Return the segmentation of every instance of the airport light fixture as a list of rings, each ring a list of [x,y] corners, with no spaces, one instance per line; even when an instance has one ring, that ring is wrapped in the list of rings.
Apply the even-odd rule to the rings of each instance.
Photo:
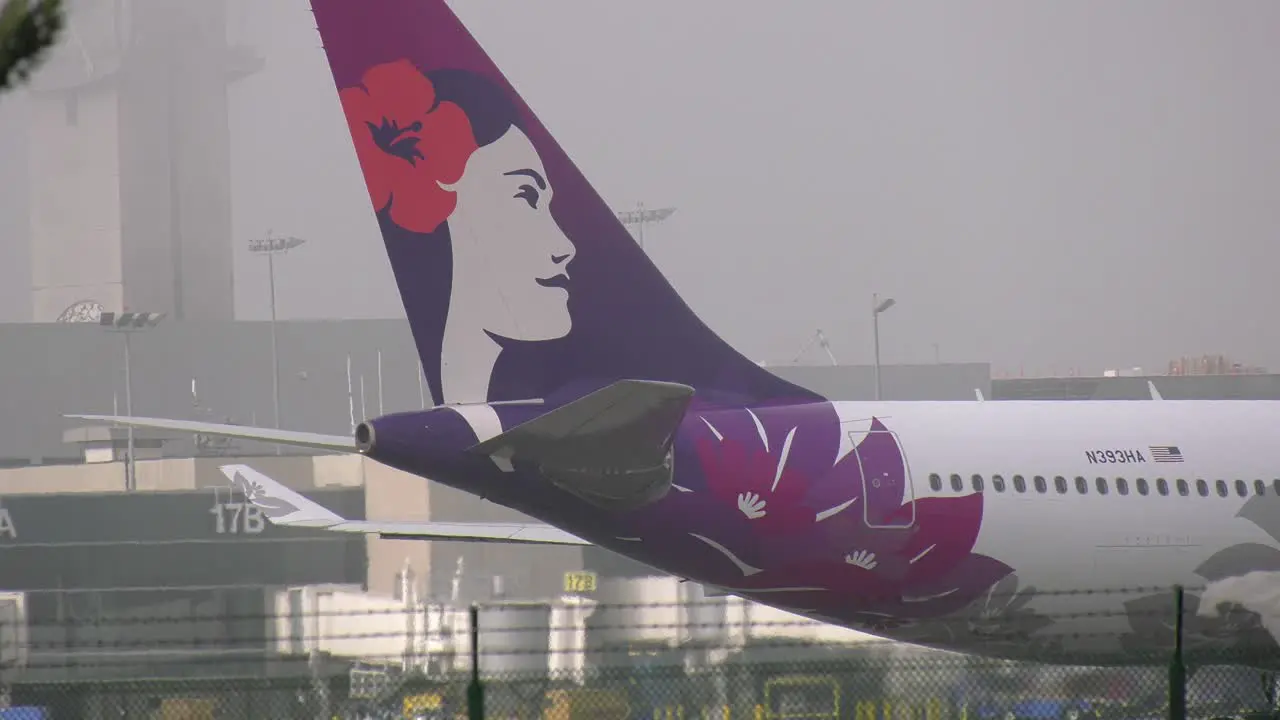
[[[105,311],[100,314],[99,324],[110,331],[122,333],[124,340],[125,398],[125,415],[132,418],[131,348],[130,337],[133,333],[153,328],[165,317],[165,313],[135,312],[126,312],[118,313]],[[136,472],[134,442],[134,428],[129,424],[126,428],[127,439],[125,488],[128,493],[136,490]]]
[[[886,311],[896,304],[896,300],[889,298],[882,301],[873,292],[872,305],[875,379],[875,398],[878,402],[882,399],[881,376],[880,348],[878,324],[879,315]]]
[[[625,226],[637,226],[637,241],[643,251],[644,245],[644,228],[646,224],[661,222],[669,217],[675,212],[676,208],[671,207],[652,209],[646,209],[643,203],[638,203],[636,210],[616,212],[617,216]]]
[[[271,321],[270,319],[272,374],[273,411],[274,427],[280,429],[279,370],[277,339],[277,323],[274,260],[275,255],[285,253],[304,244],[306,239],[292,236],[274,236],[269,229],[265,238],[250,239],[249,248],[252,253],[267,256],[268,265]],[[276,444],[276,454],[281,454],[281,447]]]

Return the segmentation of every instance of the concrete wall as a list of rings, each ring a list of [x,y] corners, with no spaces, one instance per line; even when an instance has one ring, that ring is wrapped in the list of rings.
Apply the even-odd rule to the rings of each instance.
[[[460,599],[465,602],[490,600],[493,596],[493,578],[500,577],[506,598],[545,599],[562,595],[565,572],[582,570],[584,566],[584,552],[583,548],[523,546],[494,543],[453,543],[439,542],[430,544],[432,572],[425,590],[427,597],[443,600],[448,598],[453,575],[459,556],[464,559]],[[497,522],[516,522],[529,520],[525,516],[490,502],[483,501],[460,491],[434,483],[431,487],[431,519]],[[406,541],[385,541],[397,547]]]
[[[234,320],[227,84],[230,78],[226,44],[226,3],[191,0],[132,0],[129,16],[132,35],[125,64],[116,81],[120,95],[121,221],[126,241],[123,254],[124,302],[128,309],[157,311],[188,320]]]
[[[28,321],[31,317],[31,277],[29,199],[31,183],[21,182],[28,170],[31,120],[27,94],[20,89],[9,89],[0,105],[0,187],[4,188],[0,195],[0,323]]]
[[[348,458],[333,457],[325,459],[336,462],[354,460],[365,488],[367,517],[371,520],[425,520],[446,518],[433,518],[436,495],[442,486],[424,481],[419,478],[357,456]],[[368,574],[367,587],[370,592],[387,597],[397,594],[399,574],[407,563],[420,581],[420,586],[434,579],[436,566],[433,560],[434,543],[404,540],[390,540],[369,536],[367,540]]]
[[[940,363],[916,365],[882,365],[880,369],[882,400],[975,400],[975,389],[981,389],[985,397],[990,397],[991,386],[989,363]],[[842,365],[838,366],[780,366],[767,368],[774,374],[835,400],[873,400],[875,396],[875,366]]]
[[[121,171],[118,144],[118,96],[114,88],[101,86],[76,90],[43,90],[38,82],[30,96],[29,191],[30,195],[31,303],[34,320],[53,321],[73,303],[90,299],[110,308],[119,308],[123,300],[121,265],[122,239],[120,196]]]
[[[70,19],[76,42],[56,47],[45,67],[35,74],[28,97],[31,277],[31,320],[49,323],[76,302],[94,301],[109,310],[146,309],[188,319],[228,321],[234,319],[227,82],[254,70],[256,59],[242,47],[234,54],[227,49],[225,3],[190,0],[133,0],[124,13],[119,3],[77,3]]]
[[[235,462],[250,462],[253,466],[288,486],[299,490],[336,487],[361,487],[364,483],[363,466],[381,467],[360,456],[298,456],[238,458],[172,458],[136,461],[138,496],[159,492],[226,489],[228,480],[218,469],[220,465]],[[123,493],[125,470],[123,461],[81,465],[27,466],[0,470],[0,501],[22,495],[58,495],[92,493]]]
[[[1224,375],[1124,377],[1038,378],[1000,379],[992,381],[992,399],[1004,400],[1150,400],[1148,381],[1153,383],[1162,397],[1169,400],[1189,399],[1280,399],[1280,375]]]
[[[190,584],[221,585],[220,568],[242,562],[217,549],[224,543],[265,543],[262,555],[254,555],[252,582],[279,586],[321,582],[354,583],[379,596],[394,597],[406,560],[417,579],[417,591],[424,597],[449,598],[458,557],[464,559],[460,601],[492,599],[494,577],[501,577],[505,595],[514,598],[550,598],[562,593],[564,573],[583,569],[583,549],[387,539],[263,525],[231,527],[233,511],[224,509],[220,526],[216,505],[239,502],[218,466],[230,462],[244,462],[350,519],[520,522],[529,517],[443,485],[435,484],[355,455],[234,458],[181,458],[137,461],[138,491],[125,494],[123,462],[0,469],[0,559],[0,590],[47,590],[61,586],[49,578],[45,584],[18,580],[26,573],[42,573],[50,551],[57,567],[72,568],[83,562],[96,563],[94,552],[71,550],[123,543],[123,558],[98,567],[100,588],[135,588],[132,572],[142,572],[155,587],[180,588]],[[143,558],[148,552],[171,553],[176,565]]]
[[[0,473],[0,590],[23,593],[29,646],[26,661],[39,672],[24,677],[64,680],[73,677],[162,675],[184,662],[200,658],[202,672],[259,672],[267,640],[266,597],[271,587],[320,583],[364,584],[368,561],[365,538],[309,529],[274,527],[259,517],[247,520],[241,497],[233,497],[212,461],[170,460],[143,463],[151,480],[134,494],[102,489],[104,478],[123,475],[114,465],[9,469]],[[363,517],[364,493],[360,487],[302,488],[303,494],[349,517]],[[98,482],[75,477],[77,470],[89,472]],[[77,492],[56,492],[60,485],[72,487]]]
[[[78,448],[62,442],[62,431],[84,424],[62,418],[62,414],[125,412],[124,338],[92,324],[0,324],[0,464],[26,464],[30,462],[80,461]],[[404,320],[283,322],[278,325],[280,375],[281,425],[292,429],[339,434],[351,433],[351,409],[348,403],[346,357],[351,356],[355,421],[381,413],[420,408],[417,358]],[[131,336],[134,414],[269,426],[273,420],[269,322],[209,323],[171,322]],[[242,441],[228,452],[251,455],[272,452],[270,446]],[[167,453],[174,456],[193,455],[196,449],[188,442],[174,444]],[[377,351],[382,350],[382,403],[379,399]],[[191,390],[194,379],[198,393],[194,404]]]
[[[165,459],[138,461],[139,491],[124,493],[122,462],[0,469],[0,591],[24,592],[31,642],[41,648],[29,661],[56,666],[49,679],[66,679],[71,671],[96,678],[111,661],[111,672],[151,675],[164,672],[164,659],[138,659],[134,648],[164,646],[170,659],[240,649],[235,672],[252,672],[272,640],[270,617],[277,588],[334,584],[369,593],[368,603],[381,606],[397,595],[400,573],[408,560],[420,597],[448,598],[458,557],[465,558],[459,602],[491,600],[492,578],[503,577],[505,596],[514,599],[548,599],[561,595],[564,573],[584,567],[581,549],[382,539],[301,528],[279,528],[257,518],[246,520],[240,495],[232,493],[218,466],[227,462],[246,462],[345,517],[394,520],[433,519],[510,522],[529,519],[520,514],[352,455],[341,456]],[[231,655],[208,664],[208,671],[230,672]]]

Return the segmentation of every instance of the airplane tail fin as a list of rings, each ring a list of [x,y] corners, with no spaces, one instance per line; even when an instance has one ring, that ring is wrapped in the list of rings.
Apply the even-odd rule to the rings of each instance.
[[[443,0],[311,0],[314,15],[419,354],[435,404],[541,398],[568,388],[597,388],[627,377],[694,386],[703,399],[742,402],[820,400],[816,394],[781,380],[734,350],[699,320],[639,247],[613,210],[601,198]]]

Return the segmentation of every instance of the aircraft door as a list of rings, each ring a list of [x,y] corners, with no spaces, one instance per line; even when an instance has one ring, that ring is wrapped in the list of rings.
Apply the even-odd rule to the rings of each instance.
[[[916,511],[912,479],[907,456],[897,435],[891,430],[881,428],[868,430],[853,430],[848,432],[858,464],[862,487],[864,521],[868,527],[882,529],[907,529],[915,526]]]

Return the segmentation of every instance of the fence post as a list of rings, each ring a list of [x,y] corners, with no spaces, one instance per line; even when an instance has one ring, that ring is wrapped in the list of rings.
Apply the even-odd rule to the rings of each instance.
[[[479,669],[480,662],[479,655],[479,605],[473,602],[470,608],[470,640],[472,661],[471,676],[467,691],[468,720],[484,720],[484,694]]]
[[[1186,720],[1186,669],[1183,656],[1183,646],[1184,624],[1183,620],[1184,596],[1184,588],[1179,585],[1174,587],[1175,597],[1175,618],[1174,627],[1175,637],[1174,650],[1169,667],[1169,720]]]

